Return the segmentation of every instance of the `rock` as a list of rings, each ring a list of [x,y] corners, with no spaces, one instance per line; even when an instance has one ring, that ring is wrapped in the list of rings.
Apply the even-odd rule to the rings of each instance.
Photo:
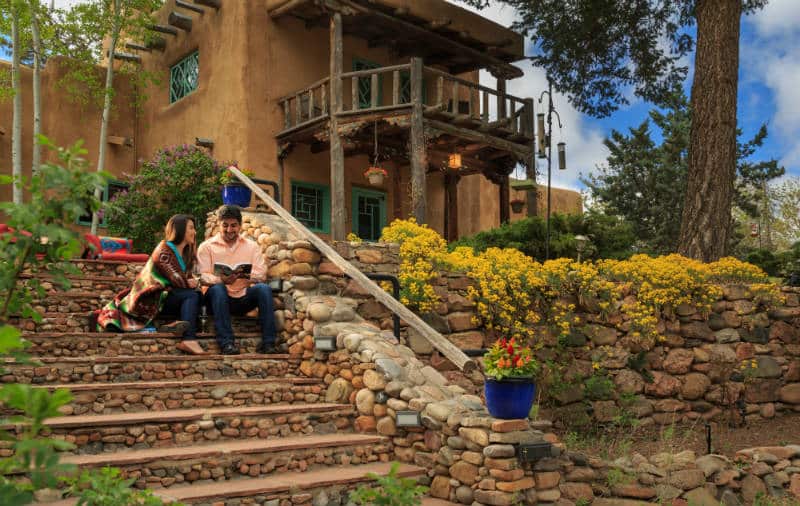
[[[369,389],[373,391],[378,391],[384,389],[386,385],[386,381],[382,375],[376,371],[371,369],[365,371],[363,375],[364,385]]]
[[[516,503],[515,494],[500,491],[474,490],[474,500],[479,503],[494,506],[510,506]]]
[[[779,378],[782,374],[782,369],[775,359],[769,356],[760,355],[756,357],[757,367],[753,374],[755,377],[762,378]]]
[[[500,458],[511,457],[515,456],[516,452],[515,447],[510,444],[492,444],[483,448],[483,454],[485,457],[496,458]]]
[[[387,358],[377,358],[375,361],[377,371],[383,375],[389,382],[396,381],[404,381],[406,378],[406,370],[398,364],[395,360]]]
[[[705,321],[692,321],[688,323],[681,323],[680,328],[680,332],[683,337],[691,339],[698,339],[711,342],[715,341],[715,337],[711,329]]]
[[[680,489],[668,484],[663,483],[655,485],[656,496],[662,500],[669,501],[678,497],[684,492]]]
[[[360,390],[356,395],[356,406],[360,414],[371,415],[373,412],[375,401],[375,396],[374,392],[367,388],[365,388]]]
[[[290,280],[294,289],[304,291],[308,291],[316,289],[319,284],[319,280],[313,276],[293,276]]]
[[[461,486],[456,489],[456,501],[462,504],[472,504],[474,499],[473,491],[470,487],[466,486]]]
[[[599,346],[608,345],[612,345],[616,343],[619,333],[616,329],[596,324],[589,324],[584,327],[583,330],[587,337],[593,341],[595,345]]]
[[[371,432],[375,431],[376,427],[376,421],[375,417],[362,415],[362,416],[357,417],[354,423],[354,427],[357,432]]]
[[[782,387],[779,392],[779,397],[781,401],[786,403],[793,404],[800,404],[800,383],[791,383]]]
[[[445,476],[435,476],[432,481],[430,487],[430,496],[446,500],[449,499],[451,488],[450,481],[449,477]]]
[[[456,479],[463,484],[467,485],[471,485],[476,482],[476,479],[478,475],[478,466],[469,463],[462,460],[457,462],[451,466],[450,465],[449,472],[451,477]]]
[[[598,401],[592,402],[593,414],[594,419],[600,422],[612,422],[619,412],[615,401],[611,400],[608,401]]]
[[[464,332],[456,332],[448,335],[447,337],[454,345],[463,350],[473,349],[479,349],[483,348],[484,340],[484,334],[478,331],[468,331]]]
[[[536,486],[536,488],[540,490],[553,488],[557,486],[559,483],[561,476],[560,472],[538,472],[534,475]]]
[[[739,332],[735,329],[729,328],[725,328],[715,332],[716,340],[719,343],[724,344],[729,343],[736,342],[740,341],[740,337]]]
[[[614,378],[614,382],[619,392],[629,394],[637,394],[643,392],[645,383],[641,375],[638,373],[629,369],[621,369]]]
[[[791,476],[791,478],[789,487],[789,491],[796,499],[800,500],[800,473],[796,473]]]
[[[673,374],[686,374],[689,370],[694,359],[694,355],[692,351],[687,349],[680,348],[669,351],[663,363],[664,370]]]
[[[702,470],[706,478],[707,478],[725,468],[729,461],[725,457],[711,454],[699,457],[695,462],[695,465],[701,470]]]
[[[656,497],[657,494],[656,489],[649,487],[642,486],[638,484],[629,484],[625,485],[621,485],[613,487],[612,491],[614,495],[631,498],[642,499],[650,499]]]
[[[796,328],[792,325],[783,321],[774,321],[770,327],[769,336],[771,340],[779,340],[786,344],[790,344],[797,343],[800,339],[800,329]]]
[[[351,384],[346,380],[342,378],[336,378],[328,387],[326,392],[325,399],[327,403],[339,403],[348,402],[350,394],[353,390]]]
[[[484,430],[479,428],[475,428],[459,427],[459,434],[464,440],[473,442],[477,444],[482,447],[488,446],[489,442],[489,438],[488,433]]]
[[[397,434],[396,424],[394,419],[390,416],[386,416],[377,421],[376,428],[377,432],[382,435],[387,436],[393,436]]]
[[[684,496],[688,502],[690,504],[694,506],[719,506],[719,502],[705,487],[700,487],[687,492]]]
[[[315,321],[320,322],[326,321],[330,319],[332,310],[327,304],[321,303],[313,303],[308,305],[307,312],[308,316]]]
[[[668,483],[671,485],[684,490],[690,490],[702,486],[705,482],[705,476],[703,471],[699,469],[683,469],[675,471],[668,476]]]
[[[566,482],[559,485],[559,489],[561,492],[563,497],[577,502],[578,501],[591,502],[594,497],[592,488],[588,483],[570,482]]]
[[[673,376],[657,371],[653,371],[653,382],[646,385],[645,390],[646,393],[657,397],[670,397],[674,395],[679,391],[681,384],[679,380]]]
[[[760,494],[766,494],[767,492],[764,482],[759,478],[751,474],[747,474],[741,481],[741,494],[746,504],[753,504],[756,497]]]
[[[762,379],[760,380],[754,380],[746,384],[745,389],[745,400],[750,403],[755,403],[774,402],[779,400],[780,391],[782,384],[780,380],[776,379]]]
[[[683,384],[681,388],[681,394],[684,399],[691,400],[698,399],[702,397],[710,386],[712,381],[704,374],[698,373],[690,373],[683,377]]]
[[[429,340],[421,335],[415,330],[412,328],[408,328],[408,345],[417,355],[430,355],[434,351],[434,347]]]

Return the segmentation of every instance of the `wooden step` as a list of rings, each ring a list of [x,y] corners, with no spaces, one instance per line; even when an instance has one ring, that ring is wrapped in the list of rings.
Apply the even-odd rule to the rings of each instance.
[[[16,363],[11,359],[4,359],[1,363],[5,370],[0,382],[11,382],[41,384],[66,383],[153,381],[164,380],[202,380],[230,378],[302,377],[298,370],[301,359],[285,354],[262,355],[249,353],[238,355],[171,355],[155,354],[136,356],[97,357],[93,356],[75,357],[39,357],[37,365]]]
[[[48,385],[40,387],[50,389],[69,388],[73,395],[73,401],[62,409],[65,415],[129,413],[173,409],[206,408],[232,406],[258,406],[279,403],[316,403],[325,393],[325,384],[318,378],[284,378],[201,380],[159,381],[145,381],[114,383],[85,383]]]
[[[351,404],[311,403],[307,404],[280,404],[264,406],[170,410],[158,412],[122,413],[107,415],[84,415],[56,417],[45,421],[46,435],[75,444],[74,454],[106,454],[131,449],[147,449],[195,446],[200,444],[247,439],[251,441],[315,434],[330,434],[345,430],[352,430],[354,409]],[[24,430],[23,426],[3,428],[9,430]]]
[[[387,475],[391,467],[389,463],[373,463],[357,465],[338,466],[301,472],[275,473],[267,477],[236,479],[215,483],[173,486],[167,489],[160,489],[155,493],[166,501],[178,501],[187,504],[240,504],[241,498],[251,499],[254,504],[261,504],[273,500],[292,502],[292,496],[299,500],[310,495],[320,501],[322,493],[329,498],[333,496],[340,498],[345,497],[348,492],[363,484],[368,484],[374,481],[366,475],[373,474],[381,476]],[[425,473],[424,468],[401,463],[397,476],[408,478],[422,477]],[[75,506],[77,499],[65,499],[60,501],[45,503],[34,503],[34,506]],[[431,498],[424,498],[422,505],[427,506],[449,506],[450,503],[428,502]]]
[[[91,455],[62,456],[61,462],[76,465],[82,468],[93,468],[109,466],[120,468],[124,477],[137,479],[135,485],[139,488],[159,488],[181,483],[208,482],[213,479],[231,479],[248,476],[255,477],[292,471],[301,471],[339,464],[352,465],[389,460],[391,445],[387,437],[376,435],[352,434],[330,434],[284,437],[265,440],[248,439],[233,441],[223,441],[210,444],[195,444],[191,446],[121,451]]]

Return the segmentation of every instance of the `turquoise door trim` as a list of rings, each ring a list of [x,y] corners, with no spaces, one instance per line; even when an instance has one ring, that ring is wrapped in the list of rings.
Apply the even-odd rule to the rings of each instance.
[[[369,241],[377,241],[380,237],[382,230],[387,224],[386,208],[387,196],[386,192],[353,187],[352,192],[352,232],[364,240]]]

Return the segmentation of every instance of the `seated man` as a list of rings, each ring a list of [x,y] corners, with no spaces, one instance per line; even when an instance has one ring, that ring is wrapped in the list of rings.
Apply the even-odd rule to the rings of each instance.
[[[209,286],[206,295],[206,303],[213,314],[217,340],[222,353],[228,355],[235,355],[241,353],[234,341],[231,323],[231,314],[243,315],[257,306],[262,335],[261,343],[258,348],[259,353],[276,353],[276,334],[273,309],[273,299],[270,287],[262,282],[266,277],[267,268],[261,248],[253,241],[240,236],[242,217],[240,207],[227,205],[221,207],[217,212],[220,229],[219,233],[201,244],[198,249],[198,265],[202,283]],[[245,265],[244,269],[235,267]]]

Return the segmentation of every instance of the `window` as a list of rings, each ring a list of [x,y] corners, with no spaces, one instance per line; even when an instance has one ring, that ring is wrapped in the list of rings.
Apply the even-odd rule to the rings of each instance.
[[[113,199],[116,194],[128,190],[129,184],[117,181],[109,181],[101,196],[101,202],[107,202]],[[82,225],[91,225],[92,221],[92,214],[87,210],[87,212],[78,218],[78,223]],[[99,226],[105,227],[105,217],[101,214]]]
[[[170,74],[170,103],[173,103],[188,95],[197,89],[199,80],[199,52],[196,51],[171,67]]]
[[[371,108],[371,101],[372,85],[371,76],[366,76],[358,78],[358,109]],[[365,70],[379,68],[381,64],[361,59],[353,59],[353,71]],[[382,98],[382,75],[378,75],[378,105],[380,105]]]
[[[330,233],[330,188],[326,186],[308,183],[292,182],[291,189],[291,211],[295,218],[311,230],[317,232],[326,233]]]
[[[371,241],[375,241],[379,240],[383,229],[386,225],[386,194],[383,192],[358,188],[353,188],[352,193],[352,203],[353,215],[352,228],[354,233],[364,240]]]

